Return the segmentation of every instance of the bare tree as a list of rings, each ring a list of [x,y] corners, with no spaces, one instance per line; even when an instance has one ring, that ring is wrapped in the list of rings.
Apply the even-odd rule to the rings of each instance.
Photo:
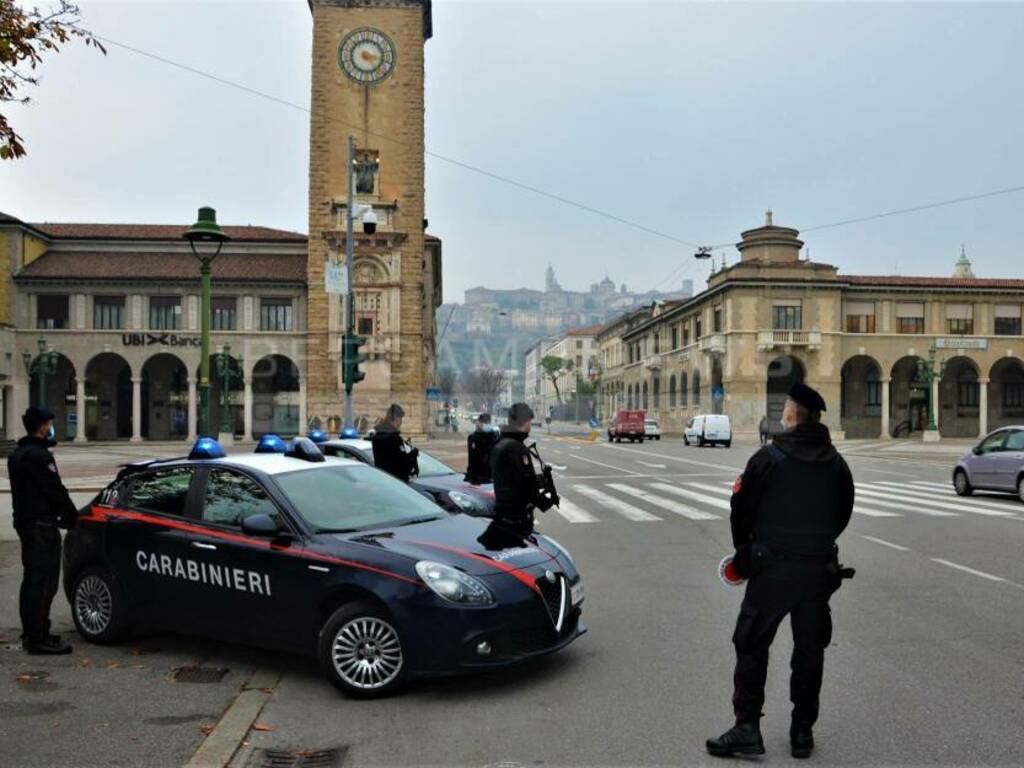
[[[439,370],[437,376],[437,384],[443,396],[446,400],[450,400],[455,391],[457,381],[457,377],[454,369],[446,367]]]
[[[486,367],[478,367],[463,372],[460,379],[460,387],[463,395],[477,405],[489,411],[493,410],[499,399],[501,394],[507,388],[507,375],[504,370]]]

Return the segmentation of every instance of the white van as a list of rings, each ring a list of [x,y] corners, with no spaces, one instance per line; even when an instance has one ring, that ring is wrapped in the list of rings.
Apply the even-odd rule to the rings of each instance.
[[[686,445],[696,444],[700,446],[720,444],[728,448],[731,444],[732,436],[730,418],[726,415],[712,414],[714,415],[698,415],[689,420],[684,430],[683,440]]]

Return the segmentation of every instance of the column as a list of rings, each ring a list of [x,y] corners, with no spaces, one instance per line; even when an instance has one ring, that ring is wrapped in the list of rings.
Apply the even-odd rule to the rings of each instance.
[[[141,442],[142,438],[141,433],[141,391],[142,377],[132,377],[132,433],[131,442]]]
[[[305,434],[308,422],[307,405],[307,387],[305,378],[299,378],[299,414],[297,436]]]
[[[86,383],[84,378],[78,378],[76,385],[76,412],[77,424],[76,435],[74,439],[74,443],[82,443],[87,442],[86,431]]]
[[[939,397],[940,383],[940,379],[936,376],[932,381],[931,394],[936,432],[939,431],[940,425],[940,417],[941,405]]]
[[[990,380],[989,378],[979,378],[978,382],[979,386],[979,438],[988,434],[988,387]]]
[[[187,381],[188,383],[188,396],[187,413],[188,435],[187,439],[189,443],[195,442],[197,435],[198,405],[197,385],[197,381],[195,377],[190,376]]]
[[[252,387],[251,378],[247,377],[244,382],[244,428],[243,441],[250,441],[254,440],[252,431],[253,421],[253,410]]]
[[[880,380],[881,394],[881,439],[887,440],[891,439],[890,422],[890,398],[891,378],[884,378]]]

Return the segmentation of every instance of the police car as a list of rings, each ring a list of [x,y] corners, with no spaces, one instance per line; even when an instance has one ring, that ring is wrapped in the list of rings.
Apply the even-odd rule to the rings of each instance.
[[[471,515],[493,517],[495,498],[492,484],[473,484],[465,480],[466,476],[420,448],[418,456],[419,474],[410,480],[410,486],[430,496],[439,504],[450,511],[460,511]],[[368,440],[343,437],[339,439],[316,440],[320,448],[326,455],[353,458],[372,465],[374,461],[372,443]]]
[[[574,562],[567,550],[547,536],[514,537],[485,519],[447,512],[401,482],[361,462],[325,456],[309,438],[297,439],[286,448],[281,440],[269,436],[253,454],[227,456],[214,439],[200,438],[187,458],[144,462],[123,467],[114,481],[81,511],[78,525],[67,535],[64,556],[64,585],[77,630],[89,642],[113,644],[135,628],[151,628],[315,655],[327,677],[344,692],[357,698],[386,694],[410,678],[503,666],[563,648],[587,630],[580,621],[583,587]]]

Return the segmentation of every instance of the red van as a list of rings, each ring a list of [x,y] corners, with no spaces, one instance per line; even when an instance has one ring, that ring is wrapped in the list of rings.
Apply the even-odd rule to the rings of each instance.
[[[643,442],[645,435],[645,423],[646,412],[642,410],[619,410],[612,420],[608,428],[608,441],[621,442],[624,438],[633,442]]]

